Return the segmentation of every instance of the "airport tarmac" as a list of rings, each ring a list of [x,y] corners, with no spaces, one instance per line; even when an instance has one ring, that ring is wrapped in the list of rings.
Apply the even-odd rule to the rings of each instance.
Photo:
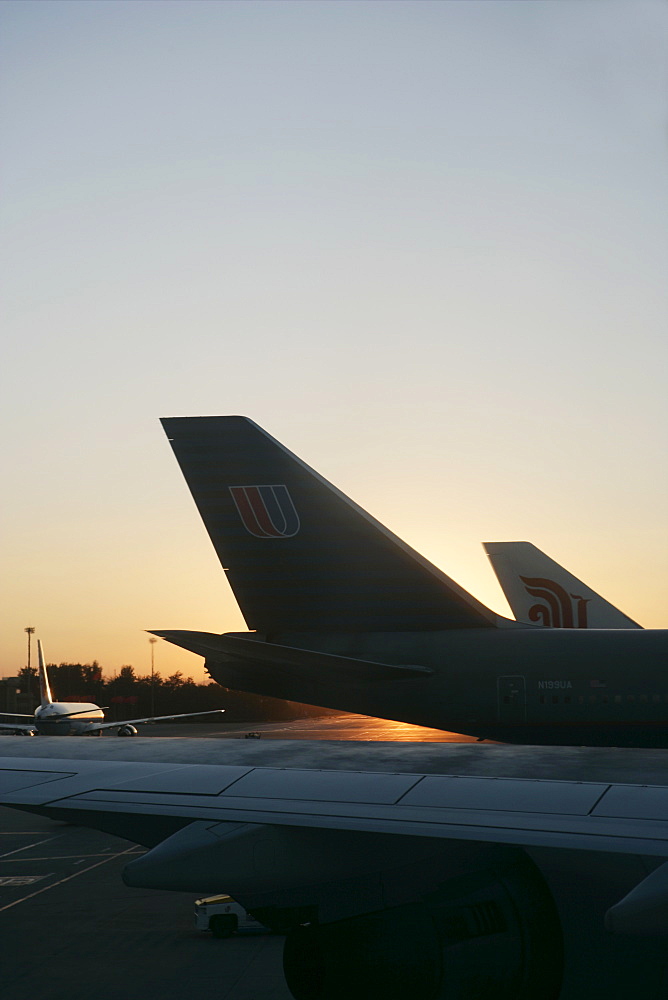
[[[243,738],[248,731],[258,733],[264,738],[294,740],[357,740],[413,742],[476,743],[475,737],[388,720],[353,714],[340,715],[257,723],[249,722],[242,723],[212,722],[196,724],[190,723],[158,723],[138,727],[140,736],[180,737],[185,735],[202,738]],[[116,733],[112,730],[109,735]]]
[[[193,913],[194,894],[151,891],[125,887],[120,877],[124,865],[143,849],[106,834],[67,825],[2,808],[0,812],[0,935],[3,957],[1,994],[4,1000],[79,1000],[93,996],[98,1000],[118,1000],[119,996],[181,1000],[188,995],[228,1000],[291,1000],[282,975],[282,937],[266,934],[215,940],[208,934],[195,931]]]
[[[219,941],[194,930],[193,906],[195,894],[150,891],[126,887],[121,880],[122,869],[142,848],[106,834],[7,809],[0,809],[0,939],[3,945],[2,1000],[23,1000],[26,996],[47,1000],[82,1000],[92,995],[98,1000],[117,1000],[118,996],[143,997],[159,996],[163,1000],[182,1000],[185,993],[218,1000],[291,1000],[282,975],[282,936],[249,934]],[[247,732],[261,733],[261,740],[388,740],[455,743],[457,735],[360,716],[341,715],[271,723],[159,724],[140,727],[141,736],[173,739],[204,738],[244,739]],[[43,738],[8,737],[6,746],[16,753],[23,746],[34,754]],[[99,740],[72,737],[67,739],[93,751]],[[117,745],[128,749],[134,744],[125,739]],[[105,733],[104,740],[118,739]]]

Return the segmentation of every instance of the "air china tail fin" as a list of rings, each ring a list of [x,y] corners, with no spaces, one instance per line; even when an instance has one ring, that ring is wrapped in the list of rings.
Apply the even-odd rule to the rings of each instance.
[[[281,631],[407,631],[496,626],[498,617],[246,417],[231,416],[168,418],[161,421],[249,628],[266,633]]]
[[[53,701],[49,681],[47,669],[44,658],[41,640],[37,639],[38,663],[38,672],[40,688],[41,704],[41,708],[50,705]]]
[[[491,542],[483,545],[508,601],[518,621],[553,627],[569,628],[633,629],[641,627],[532,544],[528,542]]]

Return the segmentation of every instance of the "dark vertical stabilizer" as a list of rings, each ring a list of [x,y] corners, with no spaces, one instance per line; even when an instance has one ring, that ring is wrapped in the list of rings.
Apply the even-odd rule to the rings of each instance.
[[[278,631],[415,631],[496,626],[498,617],[247,418],[229,416],[170,418],[161,420],[192,494],[249,627],[267,633]]]

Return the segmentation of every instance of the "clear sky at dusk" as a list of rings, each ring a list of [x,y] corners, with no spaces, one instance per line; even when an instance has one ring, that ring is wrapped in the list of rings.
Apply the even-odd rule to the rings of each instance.
[[[277,2],[7,2],[0,5],[3,358],[2,368],[3,578],[0,674],[14,674],[25,662],[25,626],[34,625],[51,661],[100,661],[107,674],[127,663],[148,672],[150,627],[233,631],[245,627],[158,420],[160,416],[240,413],[251,417],[485,603],[509,613],[480,541],[530,539],[646,627],[666,627],[667,540],[668,6],[662,2]],[[203,677],[200,659],[160,642],[155,667]]]

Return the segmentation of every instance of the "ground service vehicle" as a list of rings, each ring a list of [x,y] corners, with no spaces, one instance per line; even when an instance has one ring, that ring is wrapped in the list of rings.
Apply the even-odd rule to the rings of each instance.
[[[236,933],[253,932],[258,933],[267,932],[267,928],[252,916],[238,903],[227,894],[221,894],[195,900],[195,925],[197,930],[204,931],[210,931],[215,938],[226,938]]]

